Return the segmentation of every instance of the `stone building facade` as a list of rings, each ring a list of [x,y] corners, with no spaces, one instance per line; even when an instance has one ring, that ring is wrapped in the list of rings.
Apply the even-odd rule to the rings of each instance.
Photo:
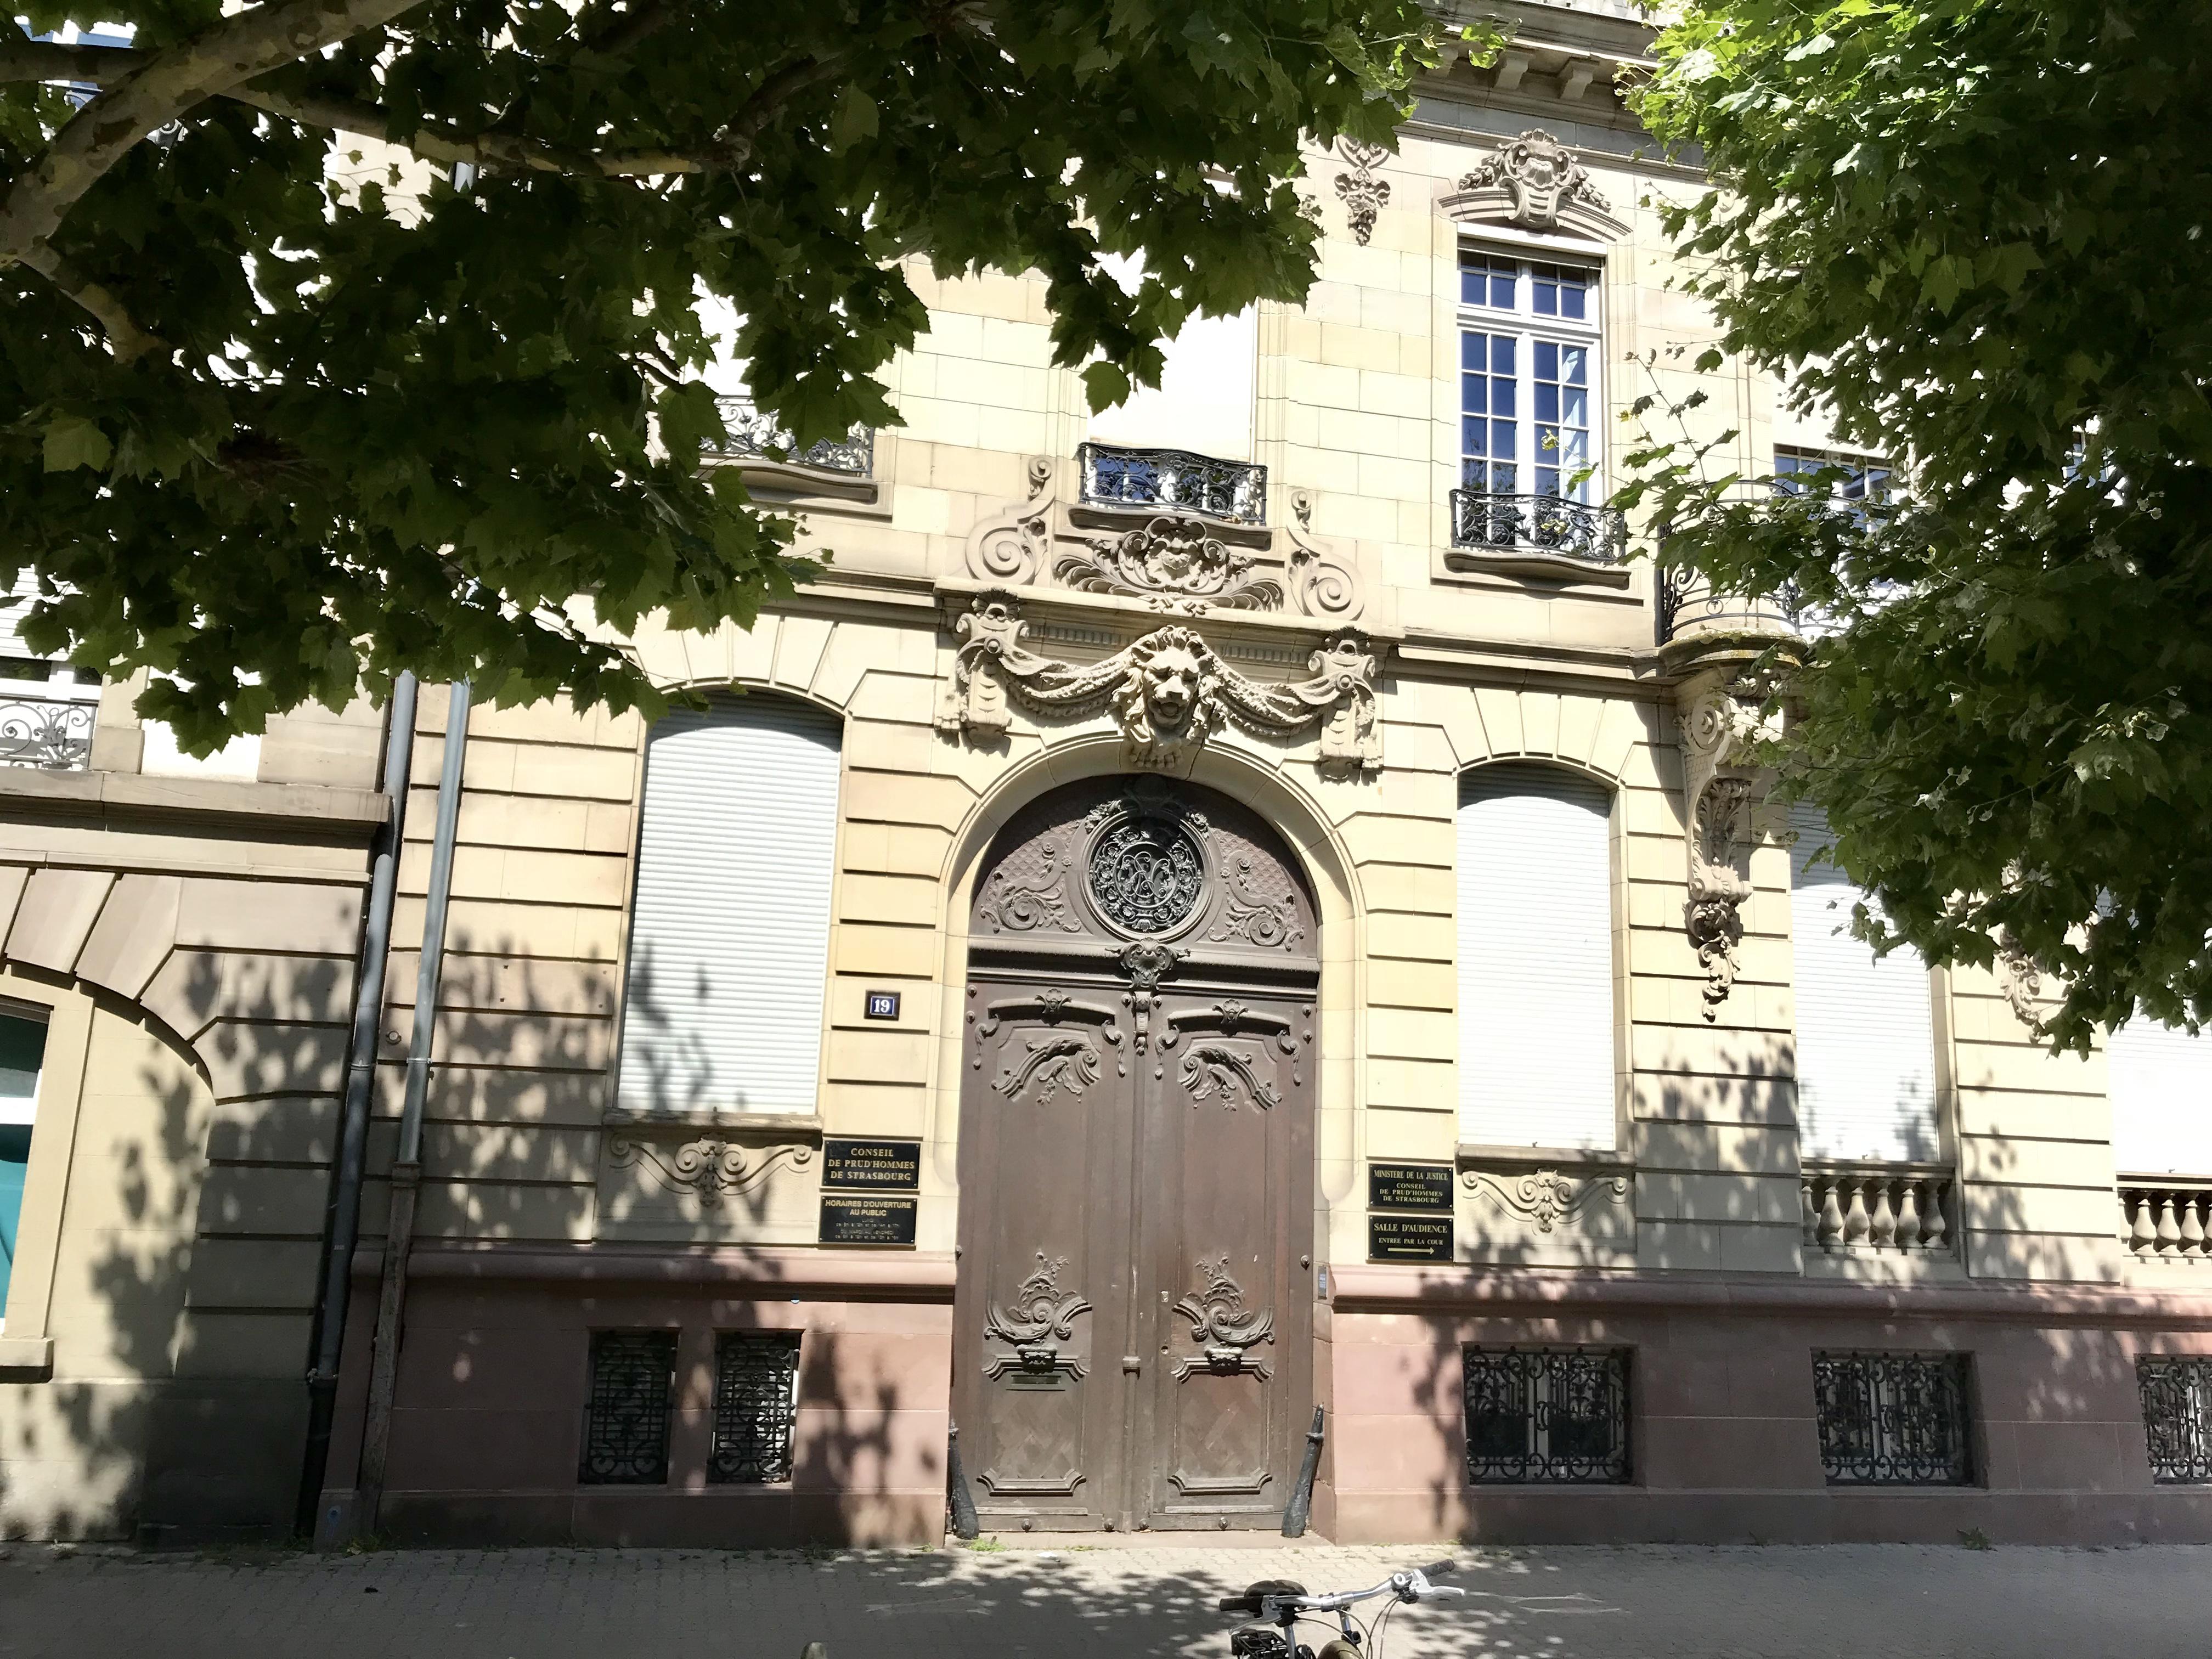
[[[1700,390],[1747,473],[1832,452],[1741,365],[1694,372],[1711,322],[1674,291],[1654,203],[1701,186],[1639,134],[1614,88],[1650,39],[1622,7],[1522,5],[1499,63],[1431,76],[1396,151],[1315,153],[1307,181],[1328,232],[1310,299],[1189,330],[1160,392],[1096,416],[1050,351],[1040,281],[913,276],[933,325],[890,372],[902,426],[794,457],[734,404],[748,484],[799,512],[824,573],[751,629],[636,637],[640,661],[702,701],[657,726],[556,705],[472,711],[465,738],[413,1233],[386,1407],[373,1403],[392,1165],[430,879],[448,696],[422,696],[377,1049],[375,1112],[319,1524],[398,1537],[725,1544],[939,1537],[952,1481],[992,1528],[1278,1528],[1322,1409],[1313,1528],[1337,1539],[2098,1539],[2212,1537],[2212,1157],[2190,1124],[2207,1073],[2178,1039],[2061,1061],[2039,1050],[2028,977],[1880,963],[1834,930],[1850,897],[1748,766],[1759,653],[1799,623],[1681,587],[1601,506],[1637,397]],[[273,1528],[292,1519],[371,844],[386,822],[381,711],[304,712],[204,764],[131,714],[131,685],[81,690],[15,659],[26,736],[0,782],[0,1000],[21,1192],[0,1344],[0,1529],[46,1536]],[[382,1458],[374,1503],[356,1495],[366,1441]]]

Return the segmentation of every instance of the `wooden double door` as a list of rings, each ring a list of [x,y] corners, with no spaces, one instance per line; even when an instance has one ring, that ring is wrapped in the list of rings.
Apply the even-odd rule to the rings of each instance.
[[[1054,1529],[1278,1526],[1296,1476],[1311,1397],[1315,925],[1310,898],[1295,866],[1265,825],[1234,802],[1186,787],[1122,779],[1073,787],[1039,803],[1003,834],[977,890],[969,988],[960,1134],[962,1215],[953,1400],[966,1477],[986,1528]]]

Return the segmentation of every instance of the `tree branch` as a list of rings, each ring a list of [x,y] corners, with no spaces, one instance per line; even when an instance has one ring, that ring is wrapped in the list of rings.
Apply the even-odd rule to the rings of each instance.
[[[153,53],[134,48],[34,40],[22,37],[12,28],[0,29],[0,83],[69,81],[106,86],[151,59]]]
[[[46,277],[53,286],[99,321],[106,333],[115,361],[125,365],[151,351],[167,349],[165,343],[138,326],[119,299],[105,286],[92,281],[46,244],[40,243],[21,261]]]
[[[372,102],[329,96],[298,95],[247,86],[231,88],[224,96],[303,125],[362,135],[393,143],[428,161],[447,163],[465,162],[521,170],[618,178],[707,172],[732,165],[737,157],[720,148],[697,153],[660,150],[594,152],[570,150],[495,131],[471,137],[447,128],[422,125],[402,133],[388,111]]]
[[[69,210],[132,147],[202,100],[348,38],[382,26],[420,0],[266,0],[263,4],[225,16],[199,33],[151,57],[85,104],[0,197],[0,264],[22,262],[56,232]]]

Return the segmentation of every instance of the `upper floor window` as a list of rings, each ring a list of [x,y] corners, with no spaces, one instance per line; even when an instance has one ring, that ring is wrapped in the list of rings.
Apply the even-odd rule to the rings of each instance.
[[[46,1036],[46,1022],[18,1012],[0,1012],[0,1314],[3,1314],[17,1243]]]
[[[1774,457],[1775,487],[1779,492],[1794,495],[1823,495],[1842,502],[1881,501],[1888,499],[1892,488],[1892,468],[1882,460],[1861,455],[1778,446]]]
[[[1462,776],[1457,820],[1457,929],[1462,1139],[1479,1144],[1612,1149],[1616,1141],[1610,790],[1596,781],[1553,765],[1507,763],[1480,767]]]
[[[1462,488],[1497,495],[1534,495],[1589,502],[1596,455],[1592,414],[1597,400],[1596,273],[1593,269],[1465,249],[1460,255]]]
[[[716,699],[707,710],[675,712],[655,726],[647,742],[617,1094],[623,1109],[638,1112],[813,1113],[817,1102],[838,806],[841,730],[833,716],[792,699],[757,693]]]
[[[2108,1040],[2107,1055],[2114,1159],[2122,1173],[2212,1176],[2212,1036],[2193,1036],[2184,1028],[2166,1027],[2141,1011]]]
[[[1833,842],[1823,814],[1802,801],[1791,807],[1791,917],[1801,1151],[1805,1158],[1929,1164],[1941,1160],[1936,1107],[1932,990],[1926,963],[1907,945],[1881,957],[1848,930],[1855,905],[1867,896],[1839,866],[1819,855]]]

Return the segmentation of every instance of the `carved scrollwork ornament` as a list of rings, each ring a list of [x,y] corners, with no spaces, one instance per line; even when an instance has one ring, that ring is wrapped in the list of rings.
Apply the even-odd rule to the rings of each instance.
[[[1190,1322],[1192,1340],[1203,1346],[1200,1353],[1182,1358],[1173,1373],[1179,1382],[1200,1370],[1223,1376],[1249,1371],[1264,1381],[1272,1376],[1272,1367],[1248,1352],[1262,1342],[1273,1342],[1272,1310],[1247,1309],[1243,1289],[1229,1272],[1226,1252],[1215,1259],[1200,1257],[1195,1265],[1201,1284],[1174,1305],[1172,1311]]]
[[[1016,1288],[1011,1310],[994,1302],[988,1306],[983,1336],[1011,1344],[1015,1354],[994,1356],[984,1367],[984,1375],[994,1379],[1013,1369],[1037,1372],[1064,1371],[1079,1380],[1089,1374],[1082,1362],[1060,1352],[1058,1344],[1073,1340],[1074,1319],[1093,1307],[1079,1292],[1061,1291],[1059,1280],[1069,1263],[1066,1256],[1049,1257],[1041,1249],[1035,1257],[1039,1266]]]
[[[1168,514],[1111,539],[1085,538],[1089,552],[1065,554],[1054,568],[1056,579],[1072,589],[1139,599],[1158,611],[1201,616],[1212,609],[1274,611],[1283,605],[1283,588],[1274,579],[1252,574],[1253,556],[1225,545],[1201,520]]]
[[[1540,1232],[1552,1232],[1560,1223],[1574,1221],[1592,1202],[1627,1203],[1631,1182],[1626,1175],[1602,1175],[1583,1178],[1569,1177],[1554,1168],[1540,1167],[1517,1177],[1500,1172],[1471,1170],[1462,1173],[1462,1185],[1518,1218],[1533,1223]]]
[[[2048,1036],[2039,1004],[2043,987],[2041,971],[2027,956],[2011,929],[2001,930],[1996,961],[1996,975],[2001,992],[2014,1017],[2036,1039]]]
[[[750,1149],[737,1142],[714,1136],[695,1137],[668,1149],[634,1131],[611,1134],[607,1148],[610,1164],[616,1169],[639,1168],[665,1189],[692,1195],[705,1207],[716,1207],[727,1197],[744,1194],[762,1185],[780,1165],[802,1170],[812,1161],[815,1149],[809,1146],[787,1144],[772,1147]]]
[[[1014,695],[1041,713],[1073,717],[1106,708],[1130,745],[1132,764],[1152,769],[1177,769],[1210,737],[1231,723],[1258,734],[1285,738],[1317,723],[1321,763],[1370,774],[1382,764],[1381,729],[1375,689],[1378,653],[1362,636],[1348,631],[1334,636],[1309,656],[1310,678],[1280,684],[1255,683],[1231,666],[1194,629],[1178,624],[1156,629],[1100,662],[1079,665],[1030,652],[1023,644],[1027,627],[1012,597],[996,592],[981,595],[956,624],[961,639],[936,722],[945,732],[996,738],[1009,728],[1008,697]]]
[[[1311,523],[1315,505],[1311,491],[1293,489],[1290,497],[1293,521],[1285,528],[1292,548],[1288,559],[1291,594],[1298,610],[1305,615],[1335,623],[1348,624],[1358,620],[1364,604],[1356,579],[1347,567],[1330,557],[1313,538]]]
[[[978,524],[969,537],[965,550],[969,573],[980,580],[1023,585],[1033,580],[1042,566],[1051,538],[1051,515],[1056,501],[1055,465],[1051,457],[1038,455],[1025,459],[1026,501]]]
[[[1533,128],[1495,150],[1458,182],[1462,198],[1492,197],[1504,209],[1504,218],[1529,228],[1549,232],[1559,228],[1564,216],[1583,220],[1576,228],[1603,229],[1617,234],[1626,228],[1610,216],[1610,204],[1596,188],[1586,169],[1551,133]]]

